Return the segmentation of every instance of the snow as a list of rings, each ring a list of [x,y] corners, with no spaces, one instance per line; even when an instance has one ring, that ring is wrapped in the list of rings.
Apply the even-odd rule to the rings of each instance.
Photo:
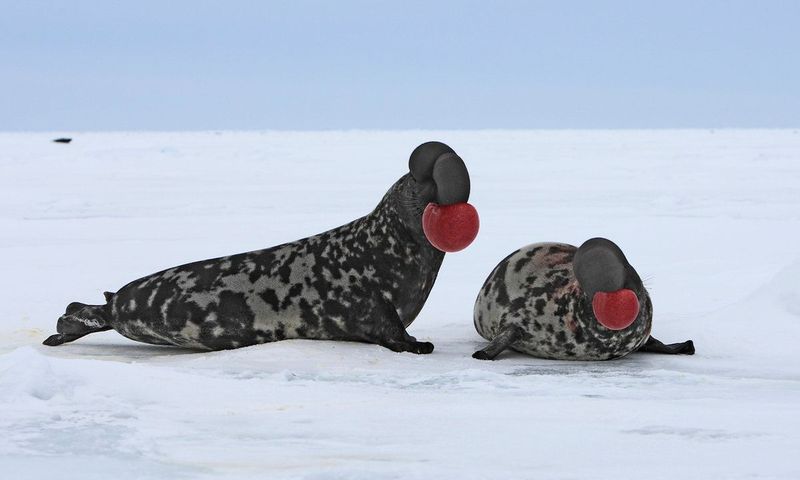
[[[4,266],[0,286],[0,469],[3,478],[119,479],[148,478],[406,479],[425,478],[661,478],[792,479],[800,477],[800,364],[796,347],[800,332],[800,134],[795,130],[489,131],[111,133],[64,132],[0,134],[0,247]],[[465,159],[474,182],[471,202],[479,209],[482,230],[472,247],[447,257],[429,301],[409,331],[437,347],[432,355],[397,354],[374,345],[312,341],[288,341],[223,352],[197,353],[130,342],[114,332],[96,334],[56,349],[40,346],[68,302],[102,303],[102,291],[115,289],[137,277],[184,262],[266,247],[326,230],[368,212],[405,168],[409,152],[430,138],[448,142]],[[508,352],[492,363],[472,359],[470,354],[484,343],[472,326],[471,310],[480,285],[497,262],[514,249],[539,240],[578,243],[592,236],[607,236],[620,244],[648,285],[655,305],[654,336],[666,342],[694,339],[698,353],[693,357],[634,354],[622,360],[596,363],[546,361]],[[70,145],[51,143],[58,136],[75,137]]]

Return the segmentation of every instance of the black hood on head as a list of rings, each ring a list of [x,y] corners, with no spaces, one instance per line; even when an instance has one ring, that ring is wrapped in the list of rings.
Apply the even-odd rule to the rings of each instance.
[[[577,280],[590,300],[596,292],[611,292],[626,288],[638,293],[642,287],[642,282],[634,268],[630,265],[621,249],[613,242],[604,238],[597,237],[586,241],[578,248],[573,261],[573,269]]]
[[[409,160],[409,171],[416,182],[422,199],[428,203],[432,202],[442,205],[446,205],[467,202],[470,194],[470,179],[466,166],[463,161],[449,146],[440,142],[433,141],[421,144],[412,153]]]

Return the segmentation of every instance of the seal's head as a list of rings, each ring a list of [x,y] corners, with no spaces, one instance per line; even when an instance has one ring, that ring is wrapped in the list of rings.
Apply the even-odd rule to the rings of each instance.
[[[427,240],[436,248],[444,252],[455,252],[465,248],[476,238],[479,227],[479,221],[476,209],[467,202],[470,194],[470,178],[463,160],[448,146],[443,143],[434,141],[425,143],[417,147],[412,153],[409,160],[410,175],[413,180],[418,199],[425,207],[421,220],[422,229]]]
[[[643,292],[643,284],[635,269],[629,264],[624,254],[616,244],[605,238],[593,238],[583,243],[578,249],[573,260],[573,269],[578,282],[591,305],[594,315],[599,323],[610,330],[622,330],[629,327],[636,319],[640,310],[639,292]]]

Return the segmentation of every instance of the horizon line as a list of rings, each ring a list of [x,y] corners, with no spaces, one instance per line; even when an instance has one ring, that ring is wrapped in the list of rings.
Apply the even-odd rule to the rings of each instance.
[[[215,134],[228,133],[360,133],[423,132],[525,132],[540,131],[544,132],[563,131],[705,131],[713,132],[718,131],[792,131],[796,132],[800,129],[799,125],[792,127],[530,127],[498,128],[494,127],[480,128],[329,128],[309,129],[279,128],[255,128],[233,129],[227,128],[205,129],[107,129],[95,130],[89,129],[67,130],[52,129],[32,130],[0,130],[0,134],[51,134],[114,133],[211,133]]]

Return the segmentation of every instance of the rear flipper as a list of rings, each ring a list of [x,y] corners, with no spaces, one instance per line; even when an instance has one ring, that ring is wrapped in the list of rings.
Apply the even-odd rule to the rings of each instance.
[[[695,351],[694,345],[692,339],[681,343],[665,344],[651,336],[650,336],[645,344],[637,350],[641,352],[668,354],[680,354],[693,355]]]
[[[58,333],[47,338],[43,343],[44,345],[53,346],[74,341],[88,334],[108,330],[112,328],[109,323],[109,305],[88,305],[78,302],[73,302],[67,306],[65,313],[58,320],[56,329]],[[106,294],[106,297],[109,302],[113,294]]]
[[[509,325],[502,331],[485,347],[481,350],[476,351],[471,357],[482,360],[492,360],[498,355],[521,337],[520,329],[514,325]]]

